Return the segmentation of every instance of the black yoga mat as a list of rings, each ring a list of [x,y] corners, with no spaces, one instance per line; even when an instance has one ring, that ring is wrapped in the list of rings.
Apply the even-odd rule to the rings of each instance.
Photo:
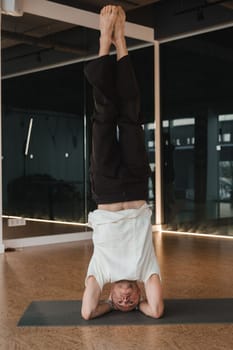
[[[173,299],[165,300],[165,312],[163,317],[159,319],[155,319],[145,316],[139,311],[133,311],[126,313],[118,311],[113,311],[98,318],[88,321],[83,320],[80,313],[81,305],[81,301],[68,300],[64,301],[33,301],[29,306],[18,323],[18,327],[31,326],[82,326],[127,325],[153,325],[176,324],[220,323],[233,323],[233,298],[227,299]]]

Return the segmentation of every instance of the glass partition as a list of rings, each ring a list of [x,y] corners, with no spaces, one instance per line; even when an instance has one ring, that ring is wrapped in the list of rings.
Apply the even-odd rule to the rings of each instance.
[[[86,223],[88,211],[96,207],[91,198],[89,178],[90,122],[93,106],[91,89],[86,80],[83,72],[86,62],[97,55],[99,36],[98,31],[45,18],[26,14],[21,18],[3,16],[2,30],[3,36],[2,51],[3,85],[3,136],[3,214],[10,216],[20,216],[28,218],[46,219],[55,221]],[[145,130],[151,130],[146,125],[153,122],[153,47],[137,48],[146,44],[137,40],[127,39],[142,94],[142,106],[146,124]],[[150,198],[154,201],[153,186],[150,181]],[[151,136],[147,136],[148,140],[147,145],[151,148]],[[153,152],[153,146],[151,150],[152,168],[154,165]]]
[[[233,158],[233,120],[232,116],[233,106],[233,72],[232,68],[233,58],[233,50],[232,41],[233,29],[229,28],[184,39],[161,44],[161,77],[163,156],[163,185],[165,224],[167,228],[195,232],[233,235],[233,227],[232,164]]]
[[[4,80],[3,99],[3,191],[4,214],[48,219],[85,221],[84,209],[85,187],[85,172],[83,155],[85,142],[84,138],[83,97],[83,79],[82,66],[72,67],[68,66],[63,69],[55,69]]]

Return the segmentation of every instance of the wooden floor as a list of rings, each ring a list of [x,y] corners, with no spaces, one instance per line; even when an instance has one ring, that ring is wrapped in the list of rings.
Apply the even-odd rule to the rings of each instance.
[[[67,350],[72,349],[89,350],[135,350],[140,349],[173,350],[229,350],[233,349],[233,324],[217,324],[146,326],[85,327],[49,328],[17,328],[16,324],[27,306],[32,300],[81,299],[86,270],[92,251],[92,245],[90,241],[83,241],[70,244],[66,244],[24,249],[6,253],[0,256],[0,350],[30,350],[34,349],[43,350]],[[233,240],[202,238],[155,233],[155,241],[157,254],[160,262],[163,281],[165,298],[216,298],[233,297]]]

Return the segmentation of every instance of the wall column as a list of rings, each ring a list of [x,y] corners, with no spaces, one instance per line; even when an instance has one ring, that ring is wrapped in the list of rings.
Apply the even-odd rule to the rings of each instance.
[[[162,170],[161,153],[161,124],[160,101],[160,61],[159,42],[155,40],[154,45],[154,98],[155,106],[154,104],[155,118],[155,219],[156,229],[160,229],[163,222],[164,217],[163,212],[163,207],[162,178],[162,173],[161,168]]]
[[[3,236],[3,229],[2,210],[3,195],[2,192],[2,97],[1,99],[2,93],[2,85],[0,80],[0,254],[3,253],[4,253]],[[2,77],[1,64],[1,54],[0,57],[0,77]],[[1,30],[0,32],[0,52],[1,50]],[[1,11],[0,13],[0,28],[1,26]]]

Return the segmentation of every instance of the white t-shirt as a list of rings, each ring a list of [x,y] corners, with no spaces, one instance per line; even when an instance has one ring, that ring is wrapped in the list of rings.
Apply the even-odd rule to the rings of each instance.
[[[115,212],[102,210],[98,209],[89,213],[88,219],[88,223],[93,229],[93,235],[94,251],[88,269],[86,279],[90,276],[94,276],[102,290],[104,284],[121,280],[142,281],[145,283],[150,276],[155,273],[160,274],[158,263],[155,254],[152,239],[151,211],[146,203],[138,209],[128,209]]]

